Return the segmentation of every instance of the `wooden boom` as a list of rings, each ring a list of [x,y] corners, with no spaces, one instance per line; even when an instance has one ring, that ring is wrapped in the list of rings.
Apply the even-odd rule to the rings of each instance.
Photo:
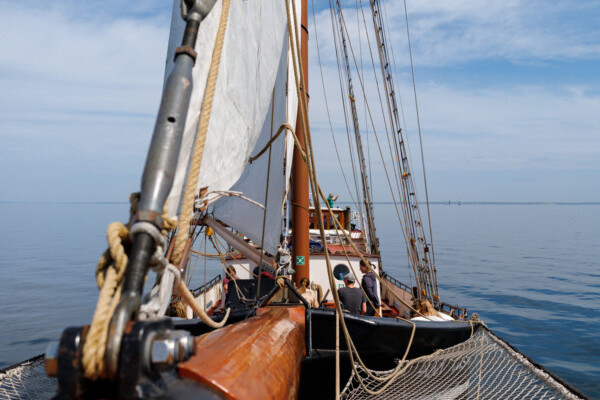
[[[215,389],[231,399],[296,399],[298,394],[301,365],[304,350],[305,315],[303,307],[266,307],[258,310],[257,316],[200,336],[196,343],[196,355],[186,362],[180,364],[178,370],[181,377],[199,381]]]

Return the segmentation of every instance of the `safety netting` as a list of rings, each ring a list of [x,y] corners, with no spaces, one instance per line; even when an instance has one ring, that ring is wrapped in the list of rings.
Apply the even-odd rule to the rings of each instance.
[[[401,367],[387,371],[368,371],[357,363],[355,368],[340,397],[345,400],[356,399],[409,399],[413,400],[438,399],[580,399],[573,389],[568,387],[551,374],[539,367],[487,329],[481,327],[465,342],[429,355],[405,362]]]
[[[0,371],[0,400],[25,400],[50,399],[56,394],[57,388],[57,383],[56,379],[48,377],[45,372],[44,365],[44,357],[41,355],[16,365]]]
[[[407,361],[398,369],[383,371],[366,370],[357,363],[356,368],[342,392],[341,398],[345,400],[357,399],[422,400],[455,399],[579,399],[586,398],[581,395],[507,344],[489,330],[480,328],[467,341],[447,349],[438,351],[430,355]],[[49,399],[57,392],[57,380],[46,376],[43,356],[39,356],[12,367],[0,371],[0,400],[31,399]]]

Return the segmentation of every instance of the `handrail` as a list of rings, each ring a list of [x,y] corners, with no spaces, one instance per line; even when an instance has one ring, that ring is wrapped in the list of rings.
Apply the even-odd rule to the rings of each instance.
[[[205,284],[191,291],[192,292],[194,296],[196,296],[210,289],[216,285],[221,280],[221,276],[219,273],[218,275]]]
[[[408,293],[412,293],[412,289],[407,285],[388,274],[384,272],[381,272],[380,276],[400,288],[408,292]]]
[[[441,311],[445,311],[449,313],[450,315],[456,318],[463,319],[468,319],[468,309],[464,307],[460,307],[457,305],[451,305],[447,303],[441,302],[440,301],[439,306]],[[447,311],[444,309],[446,308],[448,309]]]
[[[457,305],[453,305],[443,302],[438,302],[434,305],[441,311],[444,311],[454,317],[461,319],[468,319],[468,309]],[[410,287],[395,278],[384,272],[381,272],[381,277],[385,279],[401,289],[405,290],[409,293],[413,293]]]

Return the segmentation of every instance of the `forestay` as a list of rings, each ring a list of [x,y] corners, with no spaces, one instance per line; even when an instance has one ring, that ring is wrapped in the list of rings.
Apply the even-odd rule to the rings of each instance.
[[[265,145],[283,122],[295,125],[297,101],[295,87],[286,87],[288,80],[294,83],[290,70],[288,74],[288,47],[285,2],[277,0],[259,1],[235,1],[231,3],[213,104],[199,178],[196,187],[206,193],[206,198],[213,201],[219,192],[231,190],[243,192],[243,196],[264,205],[267,201],[266,197],[268,152],[248,166],[248,159]],[[168,214],[175,217],[179,213],[202,105],[222,4],[219,0],[200,26],[195,50],[198,54],[193,71],[193,89],[173,186],[168,199]],[[291,137],[282,134],[271,146],[267,222],[264,248],[273,253],[281,232],[281,212],[286,186],[291,157],[285,160],[290,148]],[[256,205],[238,198],[223,198],[214,205],[215,215],[257,243],[261,242],[264,210]],[[185,25],[180,15],[179,0],[175,0],[169,43],[168,54],[172,54],[180,42]],[[174,67],[173,59],[167,59],[166,78]]]

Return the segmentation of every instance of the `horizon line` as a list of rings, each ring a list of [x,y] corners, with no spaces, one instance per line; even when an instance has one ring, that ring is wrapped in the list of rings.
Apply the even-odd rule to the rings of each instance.
[[[445,205],[600,205],[600,201],[471,201],[455,200],[453,201],[432,201],[428,204]],[[129,201],[26,201],[0,200],[0,204],[28,204],[32,205],[39,204],[112,204],[129,204]],[[377,201],[372,204],[394,204],[394,201]],[[342,201],[338,201],[337,204],[351,205],[355,202]],[[426,204],[426,202],[418,202],[418,204]]]

